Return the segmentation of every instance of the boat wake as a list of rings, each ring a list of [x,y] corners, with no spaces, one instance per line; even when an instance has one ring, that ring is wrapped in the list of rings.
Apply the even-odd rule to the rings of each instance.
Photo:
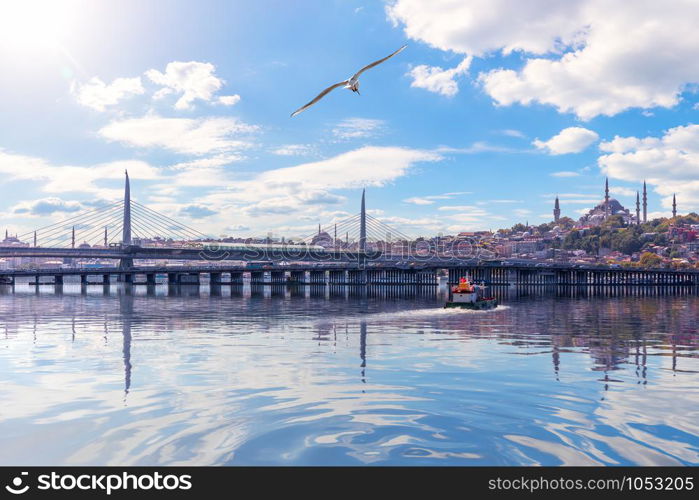
[[[384,313],[379,313],[367,314],[366,317],[379,318],[380,320],[389,319],[412,318],[449,316],[470,315],[476,315],[489,314],[509,309],[509,306],[500,305],[493,309],[477,310],[461,308],[428,308],[413,310],[408,310]]]

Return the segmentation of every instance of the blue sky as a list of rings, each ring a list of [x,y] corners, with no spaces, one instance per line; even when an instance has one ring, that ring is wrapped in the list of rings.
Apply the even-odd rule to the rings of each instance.
[[[306,235],[316,227],[357,213],[362,186],[367,188],[368,207],[374,215],[411,236],[505,227],[520,222],[540,223],[550,221],[554,195],[560,194],[562,214],[577,218],[601,198],[605,175],[609,175],[613,195],[629,208],[643,179],[649,180],[649,210],[653,216],[668,215],[673,192],[681,213],[699,209],[699,128],[697,122],[699,67],[699,9],[689,1],[641,2],[631,12],[623,1],[582,0],[578,2],[451,1],[255,1],[1,2],[0,8],[0,61],[2,65],[0,129],[0,213],[5,226],[20,233],[72,215],[99,202],[119,198],[124,168],[130,169],[134,199],[212,235]],[[288,115],[330,84],[345,79],[361,67],[406,43],[407,50],[361,76],[361,97],[341,88],[292,120]]]

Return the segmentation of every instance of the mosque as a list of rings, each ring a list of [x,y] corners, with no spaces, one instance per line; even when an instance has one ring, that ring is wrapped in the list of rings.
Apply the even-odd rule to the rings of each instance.
[[[635,214],[625,207],[616,198],[610,198],[608,178],[605,181],[605,194],[603,200],[579,219],[575,226],[582,227],[597,226],[601,224],[609,217],[620,215],[627,225],[635,224],[639,224],[647,222],[647,189],[645,180],[643,184],[642,199],[639,192],[636,193],[636,201]],[[561,212],[559,199],[557,195],[555,201],[553,213],[555,222],[559,221]],[[674,218],[677,214],[676,197],[673,194],[673,203],[672,212]]]

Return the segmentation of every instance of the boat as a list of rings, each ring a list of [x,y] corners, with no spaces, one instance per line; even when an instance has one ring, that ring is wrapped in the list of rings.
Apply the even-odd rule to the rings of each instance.
[[[461,308],[475,310],[484,310],[493,309],[499,305],[496,298],[483,296],[487,286],[472,284],[468,277],[461,277],[458,285],[451,287],[450,292],[450,298],[444,306],[446,308]]]

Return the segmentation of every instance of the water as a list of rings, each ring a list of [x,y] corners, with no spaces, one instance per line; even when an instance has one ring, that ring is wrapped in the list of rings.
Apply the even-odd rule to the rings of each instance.
[[[547,293],[505,297],[505,306],[484,313],[441,308],[444,299],[433,293],[367,297],[344,290],[255,291],[224,288],[217,294],[185,286],[177,295],[160,286],[153,290],[91,287],[82,295],[79,286],[66,285],[61,295],[44,286],[37,295],[32,287],[19,285],[14,293],[3,287],[0,302],[0,464],[47,465],[323,464],[468,465],[699,464],[699,296],[561,298]]]

